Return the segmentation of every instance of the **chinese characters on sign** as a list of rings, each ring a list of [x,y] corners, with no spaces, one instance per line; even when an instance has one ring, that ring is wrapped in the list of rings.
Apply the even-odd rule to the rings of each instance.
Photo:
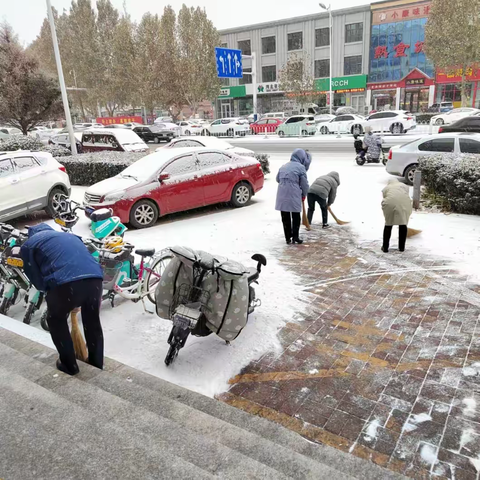
[[[277,83],[268,83],[264,84],[260,84],[257,88],[258,93],[270,93],[279,92],[279,84]]]
[[[383,57],[388,59],[388,55],[387,46],[378,46],[375,48],[375,52],[374,57],[375,59]]]
[[[410,48],[410,45],[409,45],[402,42],[397,45],[393,47],[396,53],[395,52],[395,57],[405,57],[407,56],[405,52],[405,50]]]
[[[417,6],[410,8],[400,8],[383,11],[378,10],[373,12],[373,25],[391,22],[408,20],[412,20],[416,18],[421,18],[428,17],[431,7],[429,3],[421,6]]]
[[[424,85],[425,83],[425,78],[419,78],[417,79],[407,79],[405,83],[407,85],[405,86],[420,85]]]
[[[415,44],[415,48],[414,53],[418,54],[419,53],[423,52],[424,41],[417,41]]]
[[[104,125],[110,125],[130,123],[138,123],[142,124],[143,120],[141,116],[124,116],[120,117],[98,117],[97,119],[97,123],[100,123]]]

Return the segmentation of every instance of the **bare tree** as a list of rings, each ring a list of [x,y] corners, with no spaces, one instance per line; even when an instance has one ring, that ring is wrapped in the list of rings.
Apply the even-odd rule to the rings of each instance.
[[[307,103],[311,103],[313,99],[318,93],[315,92],[315,81],[312,69],[312,61],[308,54],[303,52],[300,54],[290,54],[286,63],[279,71],[279,83],[280,89],[284,91],[288,94],[295,97],[298,103],[303,106]]]
[[[437,0],[433,0],[429,18],[425,28],[425,41],[424,50],[429,59],[439,68],[461,73],[462,79],[461,88],[462,94],[462,106],[466,106],[468,101],[466,85],[468,81],[467,77],[470,70],[480,63],[480,0]]]

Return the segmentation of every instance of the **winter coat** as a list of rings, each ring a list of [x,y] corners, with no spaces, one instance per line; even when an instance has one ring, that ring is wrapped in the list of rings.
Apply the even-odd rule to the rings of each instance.
[[[382,207],[385,219],[385,223],[387,226],[400,225],[407,225],[412,211],[412,202],[409,195],[409,188],[405,184],[401,183],[396,179],[391,179],[386,187],[382,190],[383,196]]]
[[[309,192],[327,200],[328,206],[332,205],[336,199],[337,188],[340,184],[340,179],[338,173],[333,171],[326,175],[317,178],[314,183],[310,186]]]
[[[29,238],[21,248],[20,254],[24,262],[24,269],[27,276],[37,289],[44,292],[51,290],[60,285],[88,278],[103,278],[103,273],[100,265],[91,255],[80,238],[72,234],[55,231],[50,226],[42,224],[29,228]]]
[[[379,136],[375,135],[370,132],[365,135],[363,141],[364,145],[368,150],[369,155],[373,158],[379,158],[381,153],[381,148],[382,140]]]
[[[287,212],[295,212],[300,213],[302,210],[302,197],[306,197],[309,187],[306,173],[311,163],[311,158],[310,154],[301,149],[296,149],[292,154],[290,162],[281,167],[277,175],[276,179],[279,184],[277,192],[276,205],[275,210]]]

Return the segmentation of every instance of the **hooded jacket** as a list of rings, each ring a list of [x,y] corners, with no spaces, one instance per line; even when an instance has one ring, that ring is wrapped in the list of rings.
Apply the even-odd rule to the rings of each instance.
[[[333,171],[326,175],[317,178],[314,183],[310,186],[309,192],[327,200],[328,206],[332,205],[336,199],[337,188],[340,184],[340,180],[338,172]]]
[[[306,173],[309,168],[311,162],[311,158],[310,154],[302,149],[296,149],[293,153],[289,162],[281,167],[277,175],[276,179],[279,184],[277,192],[276,205],[276,210],[287,212],[295,212],[300,213],[302,210],[302,197],[306,197],[309,186]]]
[[[382,191],[383,195],[382,208],[387,226],[400,225],[407,225],[412,211],[412,202],[409,195],[409,188],[404,184],[399,182],[395,177],[389,180],[388,184]]]
[[[20,254],[24,262],[24,269],[27,276],[37,289],[45,292],[63,284],[89,278],[103,278],[103,273],[100,265],[92,256],[79,237],[75,235],[56,231],[46,224],[40,224],[29,229],[29,238],[21,248]]]

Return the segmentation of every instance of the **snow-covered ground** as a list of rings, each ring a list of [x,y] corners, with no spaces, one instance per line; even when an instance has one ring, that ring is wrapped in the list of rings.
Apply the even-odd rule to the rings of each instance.
[[[262,272],[260,283],[256,288],[262,304],[251,317],[241,336],[230,347],[213,334],[206,338],[190,337],[175,363],[167,368],[164,363],[171,323],[144,311],[141,303],[135,304],[126,300],[117,300],[115,309],[105,302],[102,307],[102,322],[105,334],[106,355],[127,364],[204,394],[212,396],[226,389],[228,380],[252,360],[278,347],[276,333],[281,326],[304,308],[301,279],[286,271],[276,259],[281,256],[283,248],[298,248],[285,245],[279,213],[274,210],[276,190],[275,176],[279,167],[290,158],[285,154],[276,154],[270,158],[272,172],[266,179],[265,185],[249,206],[242,209],[234,209],[224,206],[204,209],[161,219],[156,227],[146,230],[128,231],[125,239],[139,247],[155,247],[159,249],[179,244],[227,256],[252,266],[251,255],[258,252],[267,255],[268,265]],[[318,176],[334,170],[339,171],[341,182],[333,209],[338,218],[350,221],[353,232],[361,242],[378,241],[379,256],[384,218],[380,206],[382,189],[390,177],[382,165],[372,164],[360,167],[355,164],[353,155],[327,153],[314,155],[308,176],[311,182]],[[407,248],[451,258],[460,269],[475,275],[480,258],[480,217],[426,213],[413,213],[410,226],[423,230],[421,234],[408,240]],[[39,331],[38,320],[33,320],[34,329],[18,324],[17,330],[24,335],[33,335],[35,340],[49,344],[49,334]],[[89,222],[83,217],[75,228],[76,234],[89,235]],[[24,312],[23,305],[16,305],[8,314],[20,320]],[[74,187],[73,198],[82,200],[84,188]],[[9,324],[11,329],[11,321],[0,318],[0,326]],[[318,210],[314,222],[321,218]]]

